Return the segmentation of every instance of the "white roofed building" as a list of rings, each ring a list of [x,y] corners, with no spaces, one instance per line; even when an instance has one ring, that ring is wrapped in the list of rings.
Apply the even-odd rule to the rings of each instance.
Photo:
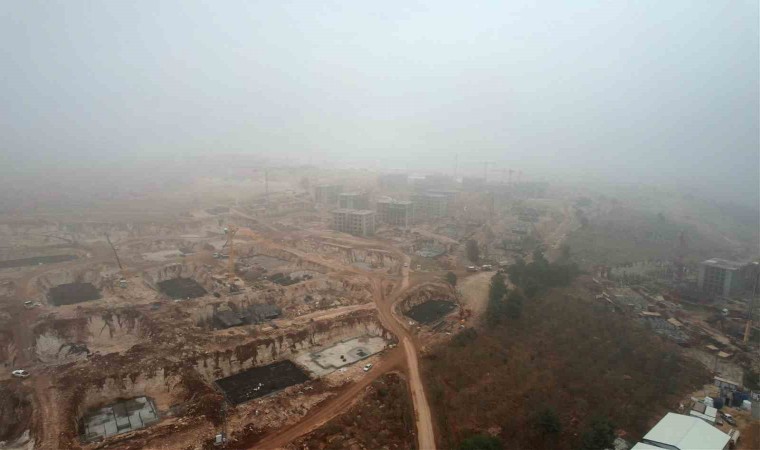
[[[635,445],[631,450],[656,450],[660,449],[675,450],[727,450],[729,446],[729,435],[713,427],[700,418],[673,413],[669,413],[661,420],[642,438],[642,442]]]

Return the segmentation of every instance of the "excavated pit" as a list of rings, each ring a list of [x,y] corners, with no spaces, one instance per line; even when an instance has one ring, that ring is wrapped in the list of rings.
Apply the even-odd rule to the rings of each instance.
[[[174,299],[180,299],[195,298],[203,296],[207,294],[206,289],[201,286],[198,282],[191,278],[176,278],[158,282],[159,290],[163,293]]]
[[[24,267],[63,262],[74,260],[80,258],[76,255],[53,255],[49,256],[38,256],[26,258],[0,261],[0,269]]]
[[[80,282],[63,284],[50,288],[47,295],[49,303],[55,306],[70,305],[95,300],[102,298],[100,292],[92,283]]]
[[[431,300],[414,306],[403,314],[419,323],[426,324],[432,323],[437,321],[444,317],[455,309],[457,305],[453,302],[444,300]]]
[[[290,360],[285,360],[263,366],[255,367],[228,377],[216,380],[216,384],[222,391],[229,402],[234,405],[242,403],[280,391],[290,386],[303,383],[309,380],[309,376]]]

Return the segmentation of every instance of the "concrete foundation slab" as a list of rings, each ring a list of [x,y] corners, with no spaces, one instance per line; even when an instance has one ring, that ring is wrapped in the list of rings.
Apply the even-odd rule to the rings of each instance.
[[[340,368],[364,359],[383,350],[387,346],[387,342],[383,338],[376,336],[361,336],[339,342],[331,346],[317,352],[306,353],[298,356],[295,359],[299,364],[305,367],[316,376],[319,377],[326,375]]]
[[[137,398],[116,403],[91,412],[83,418],[84,440],[89,442],[101,440],[109,437],[145,427],[157,421],[159,417],[152,400],[146,397]]]

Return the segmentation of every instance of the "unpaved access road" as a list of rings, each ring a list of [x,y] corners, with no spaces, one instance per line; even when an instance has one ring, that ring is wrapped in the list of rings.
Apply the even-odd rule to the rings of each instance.
[[[432,418],[429,406],[425,394],[418,366],[418,358],[415,347],[408,337],[404,337],[403,343],[407,361],[409,374],[409,384],[412,396],[416,417],[418,444],[418,448],[422,450],[435,449],[435,438],[432,423]]]
[[[361,395],[364,389],[372,381],[384,373],[395,368],[406,368],[408,372],[408,381],[415,412],[418,446],[419,450],[434,450],[436,446],[431,414],[419,371],[417,347],[413,336],[403,324],[405,320],[394,313],[394,307],[410,286],[408,266],[411,258],[404,254],[405,267],[401,271],[401,280],[396,279],[394,290],[387,296],[385,292],[386,282],[390,281],[386,275],[363,272],[355,268],[342,267],[345,271],[364,274],[370,278],[373,288],[373,300],[378,309],[379,317],[384,326],[399,338],[400,347],[385,355],[382,361],[371,370],[370,375],[352,385],[335,397],[321,405],[304,419],[286,430],[280,430],[275,434],[265,437],[250,448],[261,449],[270,449],[279,448],[303,435],[312,431],[338,415],[347,411]]]
[[[328,400],[317,408],[313,413],[309,413],[304,419],[291,427],[280,431],[276,434],[265,437],[254,445],[252,449],[272,450],[281,448],[308,433],[313,431],[349,409],[360,399],[365,388],[385,373],[400,366],[404,361],[404,356],[399,347],[385,355],[381,361],[369,372],[338,395]]]

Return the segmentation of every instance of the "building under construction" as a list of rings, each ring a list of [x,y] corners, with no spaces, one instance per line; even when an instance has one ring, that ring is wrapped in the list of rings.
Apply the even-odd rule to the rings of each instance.
[[[324,184],[315,186],[315,202],[319,204],[326,205],[336,205],[338,202],[339,195],[343,189],[341,185]]]
[[[414,217],[414,204],[410,201],[406,201],[390,199],[385,199],[377,201],[377,218],[378,222],[392,226],[407,227],[413,223]]]
[[[747,286],[747,279],[750,278],[747,273],[751,265],[715,258],[704,261],[700,264],[698,280],[699,287],[702,292],[709,295],[727,297],[738,294],[752,288],[752,286]]]
[[[375,230],[375,212],[370,210],[338,209],[333,212],[333,228],[337,231],[347,233],[358,236],[370,236],[374,234]]]
[[[369,209],[370,203],[369,198],[369,194],[365,192],[345,192],[338,195],[338,204],[340,209],[350,209],[365,210]]]
[[[413,195],[411,199],[414,204],[414,211],[417,217],[427,219],[431,219],[447,217],[451,214],[452,205],[456,192],[452,191],[428,191],[424,193]]]

